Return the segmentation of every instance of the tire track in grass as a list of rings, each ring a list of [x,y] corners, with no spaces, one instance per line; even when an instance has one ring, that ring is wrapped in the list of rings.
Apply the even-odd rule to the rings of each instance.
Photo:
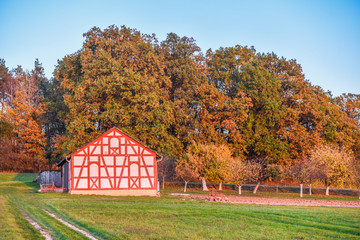
[[[9,191],[6,196],[9,200],[9,202],[18,213],[19,211],[19,217],[25,220],[33,226],[38,233],[48,239],[88,239],[88,237],[72,229],[50,216],[46,213],[40,210],[42,210],[38,203],[31,198],[27,197],[21,192]],[[48,238],[43,235],[44,231],[47,231],[51,238]]]
[[[17,198],[10,198],[12,204],[27,222],[28,222],[43,236],[47,239],[69,239],[69,234],[70,234],[69,230],[73,232],[72,239],[86,239],[82,234],[80,234],[49,216],[46,213],[42,212],[40,208],[30,200],[25,201],[20,204]],[[66,235],[62,233],[67,232]],[[48,220],[52,218],[54,220]],[[27,198],[22,198],[25,199]]]
[[[48,231],[43,228],[35,221],[23,213],[25,219],[40,232],[41,235],[45,237],[46,240],[53,240],[52,236],[50,235],[49,231]]]
[[[98,239],[91,235],[91,234],[84,230],[80,229],[74,225],[56,216],[55,214],[51,213],[44,209],[41,209],[50,216],[54,218],[58,221],[70,228],[82,234],[92,240],[98,240]]]
[[[25,239],[38,239],[42,236],[47,239],[97,239],[90,235],[84,235],[84,233],[80,232],[66,224],[65,224],[42,210],[42,198],[35,192],[36,188],[32,183],[32,179],[16,179],[10,176],[7,179],[0,175],[0,199],[6,198],[9,209],[12,209],[15,220],[24,223],[20,226],[25,226],[29,228],[31,232],[26,232]],[[18,239],[11,235],[9,239]],[[0,235],[0,239],[5,236]],[[15,176],[18,177],[19,173]]]

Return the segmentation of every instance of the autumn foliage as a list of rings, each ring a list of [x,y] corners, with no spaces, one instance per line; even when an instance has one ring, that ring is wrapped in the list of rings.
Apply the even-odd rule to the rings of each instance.
[[[28,72],[18,68],[11,71],[6,68],[4,60],[0,61],[0,96],[1,100],[0,127],[1,152],[0,169],[13,171],[40,170],[115,126],[128,133],[169,159],[174,159],[172,171],[185,181],[205,179],[209,181],[234,183],[238,185],[251,181],[261,181],[260,173],[268,174],[272,166],[294,166],[294,172],[301,173],[298,163],[309,157],[315,158],[315,153],[323,146],[330,146],[359,158],[360,148],[360,99],[359,95],[348,93],[335,98],[318,86],[313,86],[305,77],[300,64],[293,60],[288,60],[273,53],[259,53],[252,47],[238,45],[214,50],[210,49],[203,54],[193,38],[182,37],[170,32],[164,41],[159,42],[155,35],[148,35],[126,27],[111,26],[103,30],[95,27],[84,34],[85,41],[78,51],[59,60],[52,79],[45,79],[40,62],[36,61],[34,70]],[[255,167],[258,159],[266,160],[266,164],[259,164]],[[247,172],[249,176],[241,176],[240,172]]]

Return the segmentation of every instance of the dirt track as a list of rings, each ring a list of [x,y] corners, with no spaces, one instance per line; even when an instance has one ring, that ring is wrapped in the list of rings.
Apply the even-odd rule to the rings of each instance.
[[[297,199],[293,199],[271,198],[250,197],[234,196],[228,196],[229,202],[235,203],[248,204],[271,205],[278,205],[301,206],[315,206],[338,207],[345,207],[360,208],[360,201],[352,201],[330,200],[317,200]],[[206,200],[209,198],[203,195],[192,195],[184,196],[182,197],[190,197],[195,199]]]

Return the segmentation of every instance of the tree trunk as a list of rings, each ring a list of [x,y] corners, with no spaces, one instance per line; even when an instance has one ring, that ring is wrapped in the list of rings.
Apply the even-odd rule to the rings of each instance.
[[[278,187],[279,185],[277,183],[276,187],[276,191],[278,194]]]
[[[329,196],[329,190],[330,186],[328,184],[326,187],[326,196]]]
[[[202,183],[203,191],[209,191],[209,189],[207,187],[205,178],[203,176],[202,181]]]
[[[303,195],[303,185],[301,182],[300,187],[300,196],[302,199]]]
[[[241,195],[242,193],[242,185],[239,185],[238,188],[238,194]]]
[[[164,187],[165,179],[163,175],[162,179],[163,179],[162,184],[162,188],[164,191]]]
[[[312,193],[312,184],[310,182],[309,187],[309,194],[311,197]]]
[[[219,191],[222,191],[222,182],[220,182],[219,185]]]
[[[185,181],[184,190],[185,193],[187,191],[187,187],[188,181]]]
[[[256,185],[253,191],[253,194],[256,194],[261,182],[260,180],[259,180]]]

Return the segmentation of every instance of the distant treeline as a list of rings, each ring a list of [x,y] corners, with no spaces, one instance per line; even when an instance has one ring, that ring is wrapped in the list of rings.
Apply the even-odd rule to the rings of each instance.
[[[125,27],[111,26],[103,30],[95,27],[84,34],[85,40],[80,50],[59,60],[51,79],[45,78],[43,66],[36,59],[34,70],[24,71],[20,66],[12,70],[7,69],[4,59],[0,61],[0,142],[0,169],[10,171],[41,170],[85,144],[110,128],[116,126],[176,163],[190,154],[196,148],[210,146],[224,146],[229,149],[232,158],[245,160],[266,159],[267,163],[282,166],[291,166],[308,157],[316,147],[327,146],[343,150],[355,158],[360,156],[360,95],[350,93],[335,97],[318,86],[314,86],[305,78],[300,65],[294,60],[288,60],[273,53],[257,53],[254,48],[240,45],[201,52],[194,39],[170,33],[164,41],[159,42],[154,35],[143,34],[136,30]]]

